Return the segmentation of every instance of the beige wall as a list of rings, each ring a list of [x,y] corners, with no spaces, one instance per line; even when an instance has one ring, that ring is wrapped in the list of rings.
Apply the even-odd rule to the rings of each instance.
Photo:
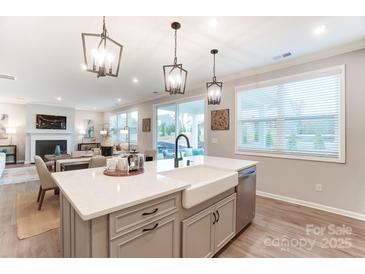
[[[208,113],[213,109],[230,108],[230,131],[210,131],[210,115],[207,115],[207,142],[206,147],[208,155],[246,159],[259,161],[258,174],[258,190],[337,208],[365,214],[365,50],[360,50],[333,57],[252,76],[230,81],[224,83],[224,93],[221,105],[217,107],[208,107]],[[300,160],[238,155],[234,153],[235,133],[235,87],[256,82],[329,67],[346,64],[346,164],[341,164]],[[140,118],[153,118],[153,104],[173,99],[169,97],[129,107],[122,109],[138,109]],[[152,147],[152,133],[141,133],[141,119],[139,120],[139,144],[142,149]],[[200,94],[205,92],[203,88],[189,92],[184,98],[195,94]],[[321,183],[323,187],[323,192],[316,192],[314,188],[316,183]],[[213,137],[219,140],[217,144],[210,143]]]
[[[24,160],[25,155],[24,150],[25,152],[25,137],[24,139],[26,128],[26,106],[23,104],[10,104],[0,103],[0,114],[8,114],[8,127],[15,127],[17,132],[12,138],[12,144],[17,145],[17,160],[20,161]],[[0,145],[6,145],[10,144],[10,138],[6,139],[0,139]]]

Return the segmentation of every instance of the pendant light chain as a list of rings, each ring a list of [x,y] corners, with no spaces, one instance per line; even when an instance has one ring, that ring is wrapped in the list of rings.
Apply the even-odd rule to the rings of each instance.
[[[175,38],[175,42],[174,57],[174,63],[176,66],[177,62],[177,31],[175,28],[175,35],[174,33]]]
[[[215,64],[215,55],[216,55],[214,52],[213,57],[213,80],[215,83],[216,79]]]
[[[104,51],[106,48],[106,40],[107,32],[105,22],[105,16],[103,16],[103,31],[104,45]]]

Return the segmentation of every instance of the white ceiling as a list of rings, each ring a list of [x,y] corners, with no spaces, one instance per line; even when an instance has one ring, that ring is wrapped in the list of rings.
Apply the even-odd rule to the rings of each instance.
[[[274,63],[273,57],[289,51],[294,52],[295,57],[365,38],[365,17],[216,17],[216,24],[211,24],[213,17],[106,17],[109,36],[124,45],[119,78],[108,77],[96,79],[96,75],[81,70],[80,65],[83,61],[81,38],[81,32],[101,33],[101,17],[0,17],[0,74],[8,74],[16,76],[16,81],[0,79],[0,102],[55,104],[71,106],[82,109],[104,110],[116,107],[118,97],[122,99],[121,105],[156,97],[153,91],[163,92],[162,66],[173,62],[173,32],[170,27],[171,22],[177,20],[183,25],[178,34],[178,59],[188,71],[188,87],[205,81],[211,78],[212,60],[209,49],[218,48],[217,65],[217,78],[247,69]],[[318,36],[313,33],[313,28],[323,24],[327,26],[325,33]],[[132,82],[133,77],[140,79],[138,85]],[[55,99],[62,96],[60,103]]]

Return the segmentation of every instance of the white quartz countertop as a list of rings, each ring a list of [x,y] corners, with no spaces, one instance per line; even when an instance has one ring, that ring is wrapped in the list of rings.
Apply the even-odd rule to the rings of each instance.
[[[105,168],[95,168],[53,173],[52,175],[60,189],[62,193],[72,205],[83,220],[89,220],[101,216],[151,200],[174,193],[181,191],[190,186],[190,183],[170,178],[158,173],[174,169],[174,159],[145,162],[145,172],[139,175],[124,177],[117,177],[105,176],[103,172]],[[255,166],[258,162],[226,158],[206,156],[193,156],[185,158],[181,163],[186,164],[186,159],[190,160],[192,165],[204,165],[236,171],[250,167]]]

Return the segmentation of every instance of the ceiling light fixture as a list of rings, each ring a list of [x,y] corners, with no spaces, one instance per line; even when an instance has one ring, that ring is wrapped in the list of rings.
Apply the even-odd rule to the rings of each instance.
[[[175,44],[174,51],[174,61],[173,65],[164,65],[163,68],[165,91],[170,93],[170,95],[177,94],[184,94],[185,92],[187,76],[188,73],[187,70],[183,69],[182,64],[178,64],[177,61],[177,30],[181,28],[181,24],[177,22],[173,22],[171,25],[172,29],[174,29]]]
[[[96,73],[98,78],[101,77],[110,76],[117,77],[119,72],[121,58],[123,47],[122,45],[109,37],[108,34],[105,23],[105,16],[103,16],[103,30],[101,34],[85,33],[81,33],[82,39],[84,59],[84,63],[88,72]],[[98,46],[93,48],[89,51],[85,41],[93,42]],[[117,60],[118,62],[116,66],[113,64],[114,59]],[[113,53],[115,53],[116,59],[115,59]],[[98,38],[97,40],[94,38]]]
[[[208,105],[219,105],[221,101],[222,93],[222,88],[223,84],[222,82],[218,82],[216,81],[215,68],[215,56],[218,52],[218,50],[216,49],[212,49],[211,52],[212,55],[213,53],[213,75],[212,82],[207,82],[206,85],[207,93]]]
[[[57,102],[58,101],[61,101],[63,99],[60,97],[56,97]]]
[[[320,35],[324,33],[327,27],[325,26],[327,25],[319,25],[321,26],[317,26],[316,29],[315,27],[313,31],[315,35]]]
[[[134,83],[138,83],[139,82],[138,78],[134,77],[133,79],[132,77],[132,82]]]
[[[123,100],[120,98],[117,99],[119,103],[120,102]]]

